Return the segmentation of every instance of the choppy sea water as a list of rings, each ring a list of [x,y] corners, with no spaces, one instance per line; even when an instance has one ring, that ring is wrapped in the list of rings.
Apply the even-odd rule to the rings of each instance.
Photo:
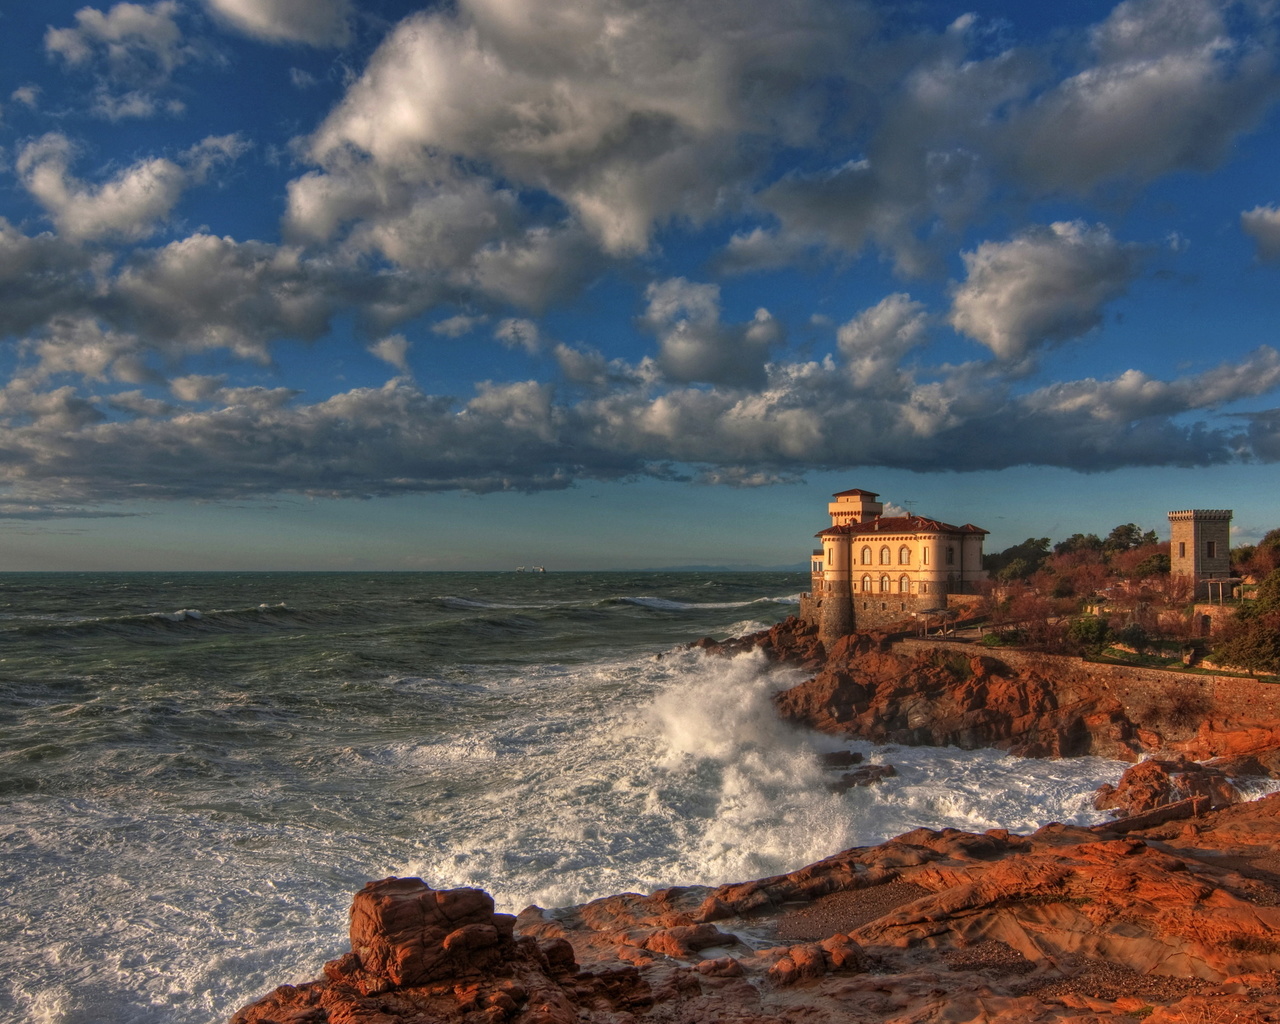
[[[387,874],[419,874],[435,886],[480,885],[509,912],[676,884],[716,884],[786,871],[850,846],[874,843],[917,826],[1031,830],[1048,821],[1088,821],[1090,792],[1124,767],[1098,758],[1026,762],[990,752],[845,744],[784,725],[771,713],[770,694],[800,679],[755,657],[708,658],[681,645],[702,635],[727,637],[767,626],[791,613],[807,580],[799,574],[605,573],[201,574],[4,574],[0,586],[0,1021],[48,1024],[215,1024],[278,983],[315,977],[322,962],[345,950],[345,913],[356,888]],[[850,747],[898,767],[898,777],[840,795],[828,792],[819,753]]]

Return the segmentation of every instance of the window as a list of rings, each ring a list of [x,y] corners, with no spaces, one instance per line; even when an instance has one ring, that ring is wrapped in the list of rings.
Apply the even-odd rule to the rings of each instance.
[[[927,583],[922,582],[919,586],[919,591],[921,594],[925,594],[929,592],[929,587]]]
[[[899,579],[899,585],[898,587],[899,593],[910,593],[910,582],[908,576],[902,575]]]
[[[826,550],[826,561],[828,566],[832,565],[833,561],[833,547],[828,546]]]
[[[891,564],[891,552],[889,546],[883,546],[880,551],[880,564],[885,565]]]
[[[930,565],[930,550],[927,546],[923,548],[922,555],[922,561],[924,565]]]
[[[1178,549],[1178,558],[1186,558],[1186,546],[1185,542],[1179,542]]]
[[[910,548],[904,544],[899,551],[899,564],[904,565],[910,565]]]
[[[862,588],[863,592],[871,592],[872,588],[872,581],[870,575],[864,575],[862,579]]]
[[[880,592],[885,593],[890,592],[890,578],[886,575],[880,576]]]
[[[954,547],[949,545],[946,549],[946,565],[953,565],[955,560],[955,551]]]
[[[861,553],[861,564],[866,565],[872,564],[872,554],[871,549],[867,546],[863,546]]]
[[[1206,558],[1216,558],[1216,542],[1212,541],[1206,541]]]

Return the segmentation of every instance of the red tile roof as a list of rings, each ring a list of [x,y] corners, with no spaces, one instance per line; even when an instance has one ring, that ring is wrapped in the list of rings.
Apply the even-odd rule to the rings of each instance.
[[[839,535],[843,534],[860,535],[915,533],[930,533],[953,534],[976,533],[985,534],[989,532],[970,524],[957,526],[915,515],[899,517],[881,517],[860,523],[852,523],[829,527],[815,536]]]
[[[878,493],[855,488],[834,493],[832,497],[839,497],[853,495],[860,495],[872,498],[878,497]]]

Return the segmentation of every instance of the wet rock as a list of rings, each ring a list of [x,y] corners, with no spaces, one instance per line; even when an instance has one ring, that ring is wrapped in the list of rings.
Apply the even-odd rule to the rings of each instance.
[[[1170,760],[1149,759],[1127,769],[1115,787],[1105,783],[1095,792],[1094,807],[1099,810],[1110,810],[1117,817],[1133,816],[1195,797],[1206,797],[1208,806],[1219,807],[1240,801],[1241,796],[1229,777],[1217,769],[1184,759]]]
[[[843,774],[838,781],[831,783],[828,787],[832,792],[839,793],[845,792],[851,788],[868,786],[885,778],[896,777],[898,773],[893,765],[885,764],[866,765],[853,772]]]

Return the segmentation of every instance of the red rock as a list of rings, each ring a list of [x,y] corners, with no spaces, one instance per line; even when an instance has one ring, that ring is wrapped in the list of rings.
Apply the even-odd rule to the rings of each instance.
[[[1211,806],[1220,807],[1239,801],[1241,795],[1227,776],[1210,767],[1183,759],[1172,761],[1150,759],[1127,769],[1115,787],[1105,784],[1097,789],[1094,805],[1098,810],[1111,810],[1119,816],[1131,816],[1198,796],[1206,798]]]

